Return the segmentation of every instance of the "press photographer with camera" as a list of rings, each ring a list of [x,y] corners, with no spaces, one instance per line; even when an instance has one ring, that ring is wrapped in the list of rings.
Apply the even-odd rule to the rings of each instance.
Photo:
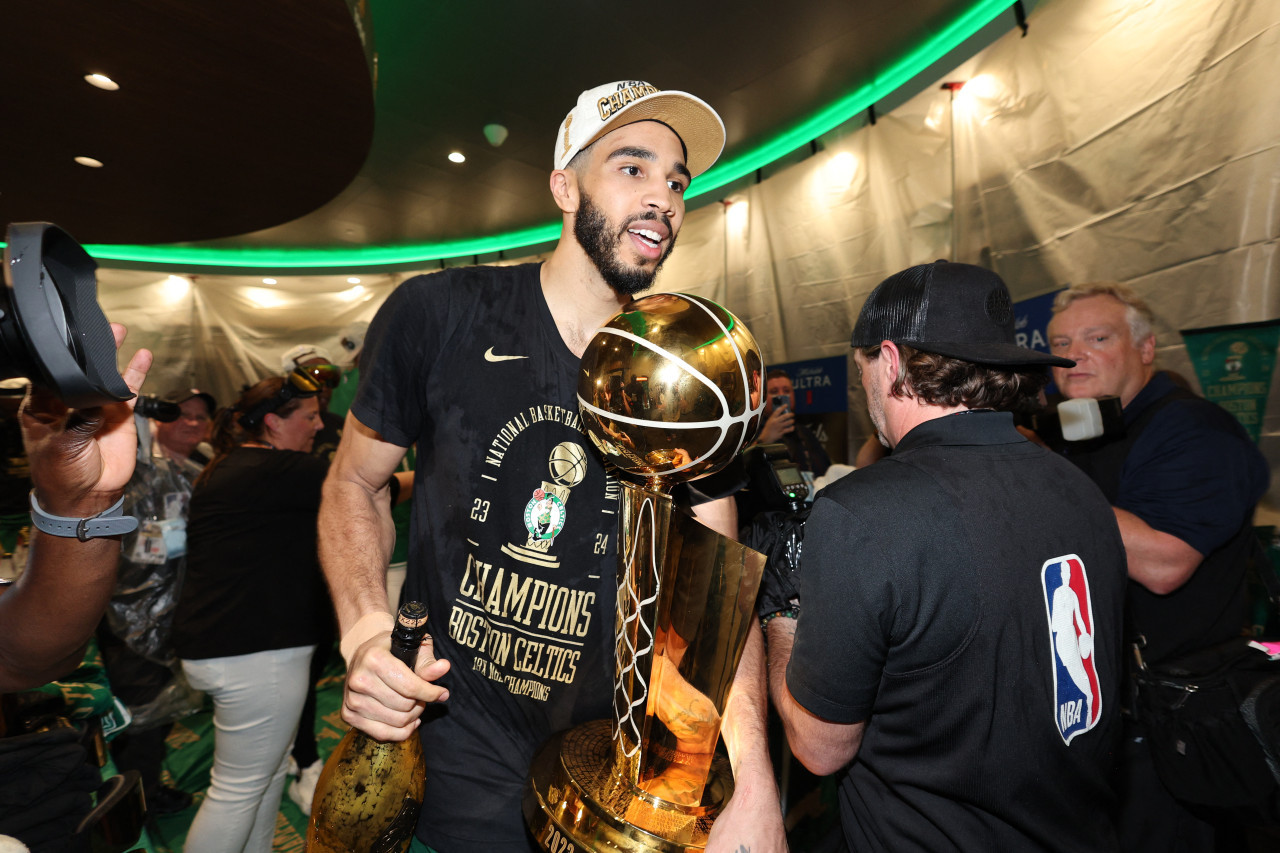
[[[1256,546],[1252,524],[1255,507],[1269,486],[1268,463],[1241,425],[1225,410],[1180,387],[1156,365],[1156,315],[1132,288],[1115,282],[1092,282],[1071,287],[1056,296],[1047,332],[1052,351],[1077,363],[1074,368],[1054,368],[1054,379],[1070,403],[1110,398],[1122,407],[1122,426],[1092,441],[1066,445],[1064,456],[1099,486],[1114,511],[1127,557],[1126,630],[1130,641],[1140,636],[1143,665],[1184,668],[1188,657],[1238,638],[1247,621],[1246,600],[1247,569]],[[1119,834],[1124,850],[1141,851],[1230,849],[1241,822],[1236,814],[1205,810],[1202,800],[1184,801],[1171,786],[1186,780],[1164,773],[1188,754],[1185,731],[1175,738],[1131,715],[1125,718],[1119,785]],[[1238,771],[1250,750],[1248,739],[1228,745],[1226,754],[1236,765],[1229,777],[1246,778]],[[1249,796],[1265,797],[1267,788],[1249,784]],[[1198,789],[1205,774],[1193,771],[1192,789]],[[1216,717],[1208,724],[1220,731],[1226,728]]]
[[[173,617],[187,562],[186,543],[187,510],[193,485],[208,460],[195,450],[207,437],[211,418],[217,407],[213,396],[193,388],[175,388],[158,397],[139,396],[133,409],[139,435],[137,465],[124,493],[124,511],[139,520],[138,529],[122,538],[116,590],[96,635],[114,695],[127,705],[134,722],[109,743],[118,770],[138,770],[150,813],[171,815],[191,805],[191,795],[160,782],[168,735],[176,718],[194,709],[199,697],[180,677],[180,669],[171,638]]]
[[[795,410],[795,390],[790,376],[782,368],[768,371],[766,378],[766,397],[765,422],[757,441],[758,445],[781,443],[786,445],[790,457],[802,470],[810,473],[814,478],[824,475],[832,462],[821,442],[808,427],[796,421]]]

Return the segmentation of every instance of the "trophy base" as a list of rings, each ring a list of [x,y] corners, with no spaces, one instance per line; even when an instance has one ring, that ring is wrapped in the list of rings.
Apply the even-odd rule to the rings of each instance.
[[[523,803],[524,818],[540,848],[551,853],[687,853],[704,850],[713,820],[732,794],[733,782],[727,759],[717,752],[700,806],[682,806],[663,801],[632,785],[615,766],[611,722],[598,719],[553,736],[535,755]]]

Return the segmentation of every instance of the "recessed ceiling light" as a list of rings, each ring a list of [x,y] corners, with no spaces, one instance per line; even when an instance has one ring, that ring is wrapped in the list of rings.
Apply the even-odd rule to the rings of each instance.
[[[345,280],[350,284],[360,284],[361,279],[357,277],[349,277]]]
[[[465,156],[461,152],[453,151],[448,156],[449,160],[454,163],[461,163],[465,162]]]
[[[97,73],[85,75],[84,79],[91,85],[107,91],[115,91],[120,88],[118,84],[110,78],[105,75]]]
[[[87,167],[96,168],[101,168],[104,164],[100,161],[94,158],[86,156],[76,156],[74,159],[76,163]]]
[[[262,283],[269,285],[277,284],[277,280],[274,278],[262,278]]]

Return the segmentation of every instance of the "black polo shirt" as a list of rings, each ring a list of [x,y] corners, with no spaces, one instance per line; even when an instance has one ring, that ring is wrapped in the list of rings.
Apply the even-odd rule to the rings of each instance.
[[[1112,511],[1096,486],[1064,460],[1020,437],[1007,413],[965,412],[927,421],[904,436],[891,456],[827,486],[806,525],[800,614],[787,684],[800,705],[828,721],[867,724],[858,757],[841,778],[839,803],[851,850],[1114,850],[1109,777],[1119,733],[1122,601],[1125,581],[1124,552]]]

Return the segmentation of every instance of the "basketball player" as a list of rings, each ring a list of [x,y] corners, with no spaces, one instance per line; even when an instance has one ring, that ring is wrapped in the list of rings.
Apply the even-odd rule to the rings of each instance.
[[[723,147],[724,126],[709,105],[687,94],[626,80],[583,92],[557,132],[550,190],[563,215],[561,240],[546,264],[455,269],[406,281],[393,293],[370,326],[361,360],[362,381],[326,484],[320,519],[321,556],[342,626],[341,650],[349,665],[343,719],[381,740],[421,736],[427,758],[427,791],[413,850],[527,852],[532,844],[521,817],[520,800],[533,752],[553,733],[582,721],[612,717],[618,483],[609,477],[581,431],[576,400],[578,361],[597,328],[651,283],[677,240],[689,182],[712,165]],[[735,796],[715,824],[709,851],[785,850],[778,798],[765,748],[762,643],[758,633],[748,643],[723,726],[737,783]],[[413,674],[391,656],[383,574],[393,541],[383,485],[409,446],[419,447],[405,599],[427,602],[432,636]],[[699,518],[729,536],[737,529],[731,499],[698,506]]]

